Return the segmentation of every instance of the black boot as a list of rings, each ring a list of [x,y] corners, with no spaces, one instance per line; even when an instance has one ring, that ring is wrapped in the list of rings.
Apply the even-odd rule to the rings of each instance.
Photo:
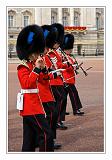
[[[84,115],[84,112],[79,110],[76,111],[72,113],[75,115],[81,116]]]
[[[57,143],[54,143],[54,149],[60,149],[62,145]]]
[[[60,149],[62,145],[58,143],[56,143],[56,139],[54,139],[54,149]]]
[[[61,121],[62,122],[57,123],[57,129],[64,130],[66,130],[68,127],[64,125],[65,124]]]
[[[65,115],[69,115],[71,113],[67,112],[66,111]]]

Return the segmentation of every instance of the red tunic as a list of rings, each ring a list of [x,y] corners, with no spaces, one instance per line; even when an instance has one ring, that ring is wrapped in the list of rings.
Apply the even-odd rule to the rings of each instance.
[[[47,67],[54,70],[58,69],[63,68],[63,69],[68,67],[68,65],[67,64],[63,64],[62,61],[61,57],[60,56],[57,51],[53,50],[49,50],[47,54],[45,55],[45,59]],[[59,76],[58,75],[56,79],[51,79],[50,82],[51,87],[52,85],[55,86],[59,85],[63,85],[63,81],[61,77]],[[53,60],[53,63],[50,61]],[[53,64],[54,62],[54,66]]]
[[[53,78],[52,75],[47,74],[43,73],[40,74],[42,75],[41,78],[38,79],[38,82],[39,94],[42,102],[48,102],[55,101],[54,97],[52,93],[52,91],[50,85],[50,80],[48,79]]]
[[[66,70],[61,73],[63,73],[63,77],[64,77],[66,83],[71,84],[75,84],[75,74],[74,69],[71,65],[70,67],[66,69]],[[76,62],[68,55],[67,54],[67,58],[70,60],[71,64],[74,64]]]
[[[20,84],[22,89],[37,89],[37,81],[39,77],[39,74],[36,73],[32,71],[33,69],[33,64],[31,62],[27,62],[24,64],[20,64],[17,68],[18,72],[18,76]],[[21,112],[20,110],[20,115],[24,116],[27,115],[41,114],[45,114],[44,108],[43,107],[38,93],[25,93],[24,96],[23,110]]]

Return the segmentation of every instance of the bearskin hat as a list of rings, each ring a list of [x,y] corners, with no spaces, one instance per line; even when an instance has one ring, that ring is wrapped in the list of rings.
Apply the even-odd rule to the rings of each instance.
[[[46,46],[46,47],[51,48],[53,48],[53,46],[56,42],[58,36],[58,32],[56,28],[54,26],[52,29],[51,25],[43,25],[42,27],[44,35]]]
[[[57,40],[57,44],[58,42],[61,46],[62,45],[64,36],[64,28],[62,24],[58,23],[55,23],[50,26],[53,27],[57,28],[58,32],[58,36],[56,42]]]
[[[45,43],[43,31],[41,27],[37,25],[33,24],[35,25],[29,25],[22,29],[18,36],[17,40],[16,47],[17,54],[20,60],[24,60],[23,59],[27,60],[29,55],[29,54],[34,53],[36,52],[40,54],[41,52],[41,55],[44,51],[45,47]]]
[[[72,49],[73,49],[74,41],[74,35],[70,34],[66,34],[65,36],[64,34],[64,38],[63,43],[61,47],[63,50]]]

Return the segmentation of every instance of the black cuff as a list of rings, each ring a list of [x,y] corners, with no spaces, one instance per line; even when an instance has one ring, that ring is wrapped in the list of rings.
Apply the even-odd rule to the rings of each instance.
[[[67,64],[69,68],[71,64],[68,62],[67,63]]]
[[[46,67],[41,70],[43,74],[44,73],[47,74],[48,72],[46,66],[44,66]]]
[[[53,73],[54,79],[57,78],[57,73],[55,73],[57,72]]]
[[[53,69],[49,68],[48,69],[49,72],[53,71]]]
[[[40,70],[42,69],[35,67],[33,71],[38,74],[42,71]]]

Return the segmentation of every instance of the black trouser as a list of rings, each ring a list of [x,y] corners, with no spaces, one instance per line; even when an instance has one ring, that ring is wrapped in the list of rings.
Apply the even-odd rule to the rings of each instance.
[[[58,114],[58,118],[57,122],[59,122],[63,120],[64,122],[65,118],[65,114],[64,117],[62,114],[65,109],[64,107],[67,107],[65,105],[66,95],[65,91],[64,86],[51,86],[54,97],[56,101],[56,106]]]
[[[73,112],[75,112],[79,109],[83,107],[82,106],[78,92],[74,84],[69,84],[67,88],[65,88],[66,94],[66,99],[65,104],[67,107],[67,96],[69,92],[69,96],[71,101]],[[66,108],[66,107],[65,106],[65,108]]]
[[[58,115],[57,110],[55,104],[55,102],[45,102],[44,104],[43,102],[43,106],[46,113],[47,117],[46,117],[50,126],[51,130],[52,128],[53,134],[53,138],[56,139],[56,126]]]
[[[45,119],[45,115],[41,114],[37,114],[39,115],[33,115],[23,116],[23,142],[22,151],[25,152],[34,152],[35,150],[35,141],[38,134],[39,139],[38,137],[39,151],[42,152],[54,151],[54,147],[53,136],[52,130],[51,130],[46,118]]]

